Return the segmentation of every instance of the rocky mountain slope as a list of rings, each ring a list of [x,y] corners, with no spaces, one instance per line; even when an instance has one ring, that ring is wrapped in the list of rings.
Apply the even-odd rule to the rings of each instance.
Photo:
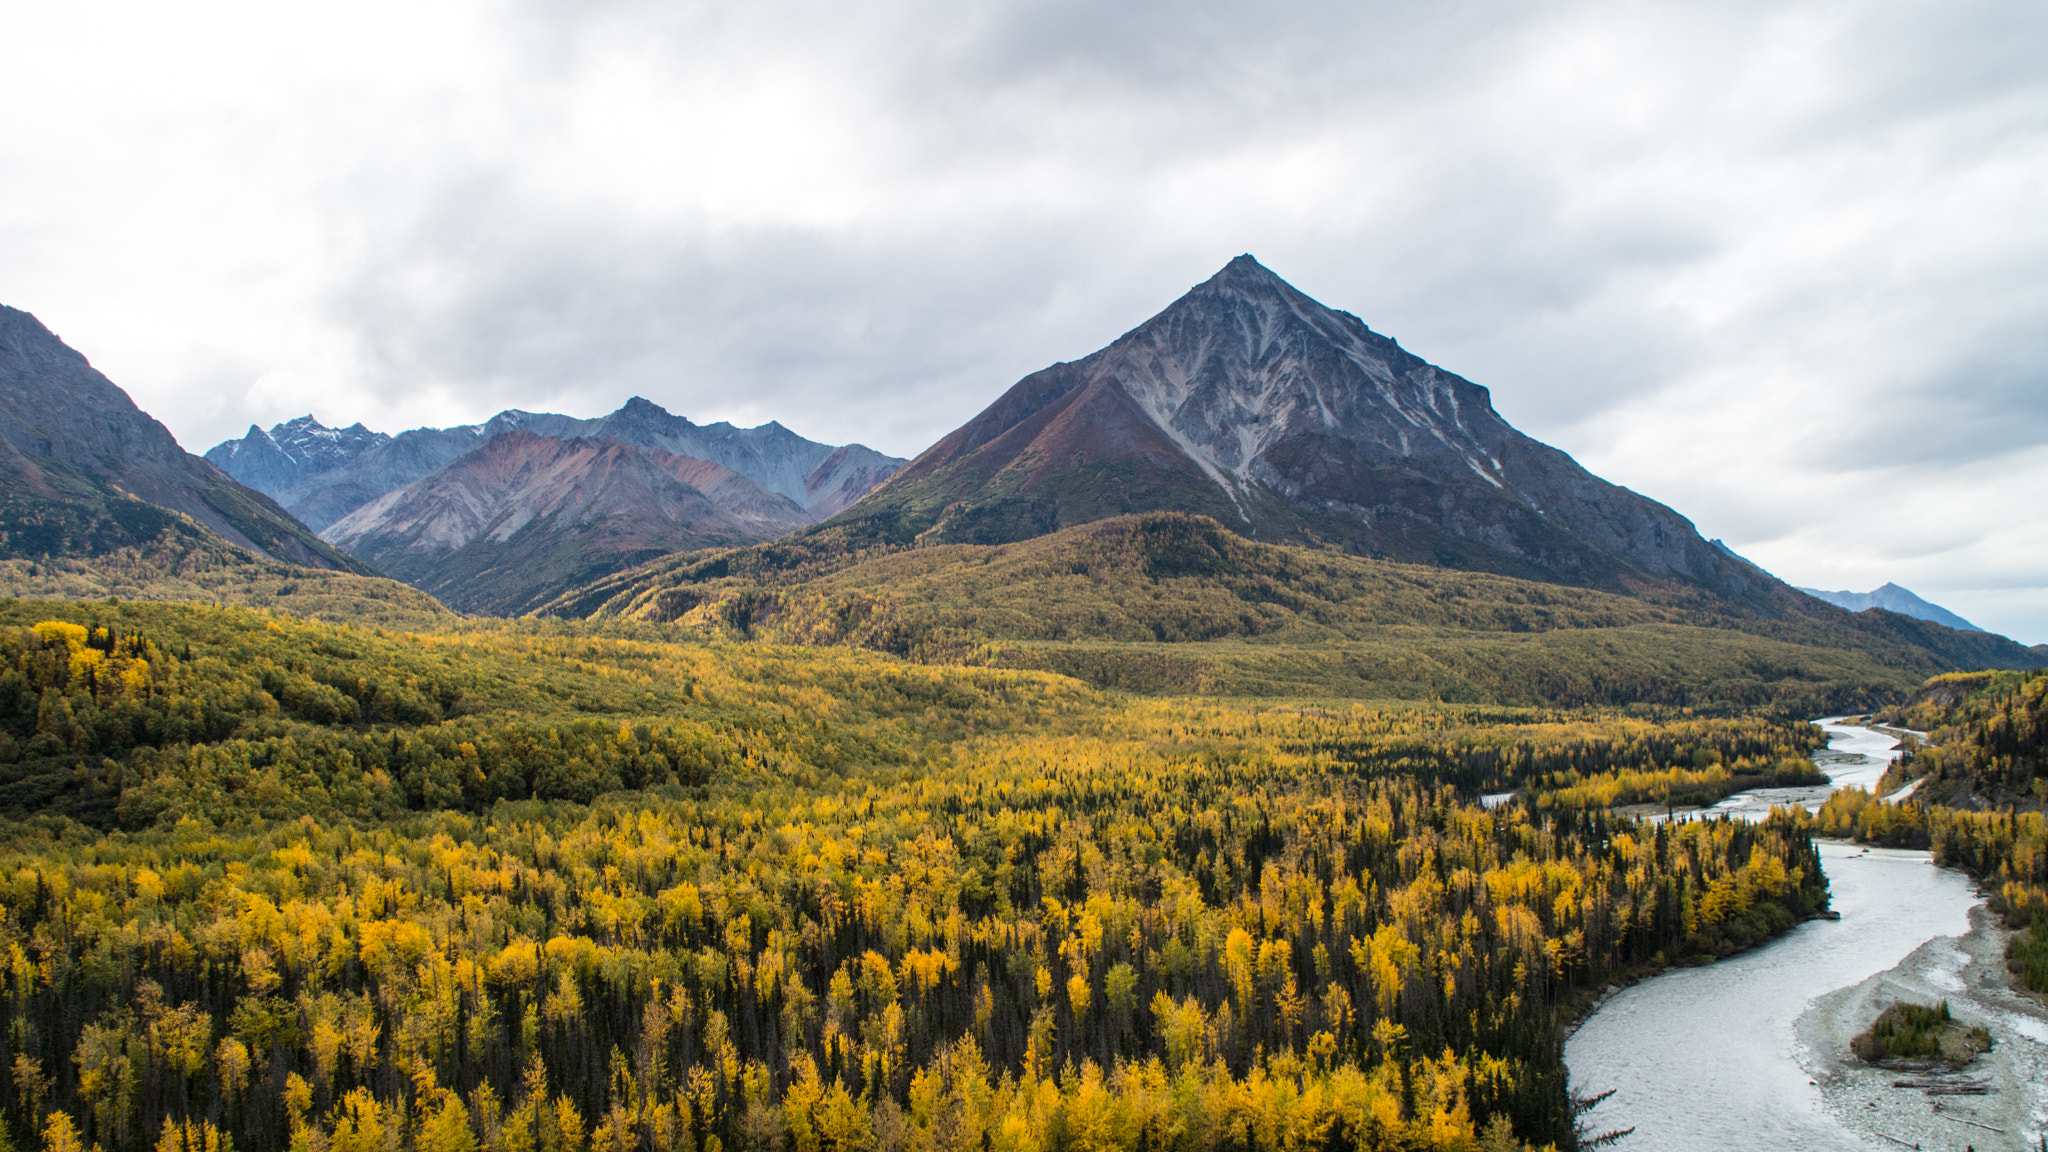
[[[724,422],[700,426],[637,396],[613,414],[588,420],[555,414],[507,410],[480,424],[441,429],[423,428],[388,436],[361,428],[329,430],[307,415],[266,431],[253,426],[244,437],[214,446],[206,456],[234,477],[265,492],[314,529],[322,530],[377,498],[426,477],[497,436],[520,430],[557,439],[600,437],[716,463],[791,501],[813,522],[841,511],[904,463],[861,445],[832,446],[808,440],[774,422],[745,430]]]
[[[1261,541],[1330,544],[1365,555],[1608,588],[1674,580],[1741,597],[1768,576],[1709,544],[1676,511],[1590,474],[1567,455],[1518,432],[1493,411],[1486,389],[1413,356],[1351,315],[1316,303],[1246,255],[1107,348],[1024,378],[979,415],[913,460],[838,522],[851,536],[883,542],[1001,543],[1132,511],[1173,510],[1203,513]]]
[[[589,423],[575,434],[606,437],[719,464],[794,502],[818,520],[842,510],[905,463],[859,444],[836,447],[807,440],[774,421],[748,430],[723,422],[701,426],[636,396],[615,412]]]
[[[343,429],[329,429],[309,415],[277,424],[267,432],[252,424],[244,438],[216,445],[205,454],[207,459],[240,481],[288,504],[294,489],[306,480],[331,472],[392,439],[388,435],[367,429],[360,422]]]
[[[129,550],[153,548],[173,537],[178,554],[223,543],[258,558],[342,572],[373,574],[372,568],[323,542],[264,495],[241,484],[212,464],[183,450],[169,431],[29,313],[0,306],[0,559],[83,559]]]
[[[1946,609],[1925,600],[1910,591],[1891,582],[1869,592],[1831,591],[1801,587],[1799,591],[1851,612],[1860,612],[1874,607],[1918,619],[1930,621],[1962,631],[1983,631],[1975,625]]]
[[[463,611],[511,615],[523,612],[563,590],[666,553],[721,544],[740,544],[784,534],[812,522],[802,506],[721,465],[607,437],[557,438],[522,429],[495,435],[431,475],[379,497],[328,527],[323,537]]]

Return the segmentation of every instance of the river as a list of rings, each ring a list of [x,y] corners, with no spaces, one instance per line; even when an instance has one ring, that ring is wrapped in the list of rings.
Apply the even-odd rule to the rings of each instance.
[[[1815,762],[1829,778],[1828,784],[1806,787],[1758,789],[1732,795],[1703,811],[1709,816],[1728,815],[1755,821],[1767,817],[1771,807],[1797,804],[1815,812],[1834,789],[1854,786],[1874,791],[1879,781],[1897,755],[1897,738],[1882,732],[1844,724],[1834,718],[1815,721],[1829,735],[1829,747],[1815,755]]]
[[[1934,867],[1925,852],[1864,849],[1834,842],[1820,843],[1838,921],[1810,921],[1759,948],[1704,967],[1674,970],[1621,991],[1588,1018],[1567,1044],[1566,1057],[1574,1082],[1582,1091],[1615,1088],[1615,1095],[1590,1115],[1597,1128],[1637,1127],[1622,1147],[1661,1150],[1858,1150],[1868,1147],[1832,1120],[1798,1058],[1793,1025],[1815,998],[1889,969],[1933,937],[1959,935],[1968,929],[1967,909],[1977,901],[1966,876]]]
[[[1937,937],[1960,937],[1970,930],[1974,887],[1961,873],[1935,868],[1926,852],[1875,849],[1824,841],[1819,846],[1839,921],[1809,921],[1758,949],[1703,967],[1674,970],[1617,992],[1593,1013],[1567,1042],[1566,1056],[1574,1084],[1581,1092],[1616,1091],[1587,1117],[1595,1130],[1635,1126],[1623,1150],[1855,1150],[1888,1146],[1880,1140],[1865,1142],[1836,1120],[1808,1068],[1826,1064],[1799,1041],[1795,1025],[1817,999],[1889,971]],[[1826,721],[1832,748],[1814,758],[1836,785],[1873,786],[1891,759],[1892,737]],[[1732,798],[1717,807],[1721,813],[1756,819],[1769,807]],[[1773,799],[1818,806],[1829,787]],[[2006,1146],[1979,1131],[1976,1148]]]

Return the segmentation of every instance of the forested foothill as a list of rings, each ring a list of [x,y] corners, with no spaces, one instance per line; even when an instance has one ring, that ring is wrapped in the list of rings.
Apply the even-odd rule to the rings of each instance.
[[[34,600],[138,600],[215,606],[229,604],[360,625],[429,629],[453,623],[457,616],[424,592],[386,578],[311,568],[256,557],[151,506],[130,500],[116,509],[155,534],[114,533],[98,547],[56,554],[21,550],[21,520],[1,525],[0,597]]]
[[[1108,687],[1170,694],[1392,698],[1573,706],[1651,704],[1725,713],[1765,711],[1800,719],[1904,698],[1928,676],[1958,668],[2037,667],[2044,657],[2000,636],[1961,632],[1886,612],[1848,613],[1769,581],[1744,598],[1722,598],[1691,584],[1638,580],[1630,594],[1247,540],[1206,516],[1163,512],[1116,517],[1016,543],[886,549],[833,522],[768,544],[666,558],[564,595],[544,610],[566,617],[679,623],[700,635],[788,644],[853,646],[924,660],[1042,668]]]
[[[15,814],[0,865],[6,1132],[18,1147],[126,1149],[208,1147],[546,1152],[882,1148],[1570,1148],[1579,1114],[1563,1071],[1560,1026],[1611,981],[1748,947],[1826,907],[1825,883],[1807,831],[1796,822],[1645,824],[1609,813],[1616,802],[1666,802],[1793,770],[1818,739],[1811,726],[1770,715],[1700,715],[1676,709],[1129,696],[1037,670],[918,663],[853,647],[735,643],[660,624],[460,621],[417,633],[322,623],[238,607],[0,601],[0,801]]]

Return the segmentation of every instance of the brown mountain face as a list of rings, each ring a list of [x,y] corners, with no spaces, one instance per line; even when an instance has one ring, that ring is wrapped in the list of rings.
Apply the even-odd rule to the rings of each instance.
[[[1486,389],[1422,361],[1352,316],[1315,302],[1245,255],[1097,354],[1032,374],[823,529],[873,543],[1003,543],[1129,512],[1168,510],[1203,513],[1261,541],[1333,545],[1357,554],[1614,589],[1675,581],[1739,598],[1780,599],[1768,575],[1710,544],[1676,511],[1589,474],[1566,454],[1517,432],[1493,411]]]
[[[329,527],[323,537],[465,612],[519,614],[569,588],[668,552],[717,545],[743,544],[784,534],[812,521],[797,504],[720,465],[602,437],[558,439],[518,430],[496,436],[422,480],[382,496]]]
[[[81,558],[155,545],[168,534],[185,541],[184,551],[218,539],[261,558],[341,572],[374,574],[372,568],[324,543],[265,496],[238,483],[215,466],[183,450],[168,430],[27,312],[0,306],[0,507],[0,559]]]
[[[837,449],[816,465],[805,478],[803,507],[816,519],[821,520],[843,511],[894,474],[905,462],[899,458],[889,457],[859,444],[850,444]]]
[[[268,494],[302,521],[320,531],[378,497],[426,477],[495,436],[520,429],[555,438],[602,437],[720,464],[806,509],[814,522],[839,512],[905,463],[858,444],[835,447],[806,439],[774,422],[740,429],[725,421],[702,426],[635,396],[615,412],[593,420],[508,409],[482,424],[439,429],[421,427],[389,437],[358,425],[331,430],[309,415],[275,425],[268,431],[252,426],[244,437],[214,446],[205,457],[244,483]]]

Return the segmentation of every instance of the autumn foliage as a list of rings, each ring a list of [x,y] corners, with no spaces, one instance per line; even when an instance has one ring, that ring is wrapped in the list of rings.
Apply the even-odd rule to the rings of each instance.
[[[1804,734],[1766,722],[1453,706],[1334,706],[1120,698],[1046,673],[911,665],[868,652],[675,642],[657,632],[490,625],[426,635],[383,635],[228,610],[75,606],[0,634],[13,785],[56,779],[81,818],[22,821],[0,857],[0,1054],[15,1087],[3,1114],[11,1138],[52,1149],[353,1152],[710,1152],[714,1149],[1493,1148],[1573,1143],[1573,1110],[1562,1063],[1560,1021],[1611,980],[1752,945],[1824,906],[1825,884],[1806,832],[1788,822],[1645,825],[1558,797],[1625,772],[1724,772],[1793,754]],[[1517,789],[1534,798],[1482,809],[1476,793]]]

